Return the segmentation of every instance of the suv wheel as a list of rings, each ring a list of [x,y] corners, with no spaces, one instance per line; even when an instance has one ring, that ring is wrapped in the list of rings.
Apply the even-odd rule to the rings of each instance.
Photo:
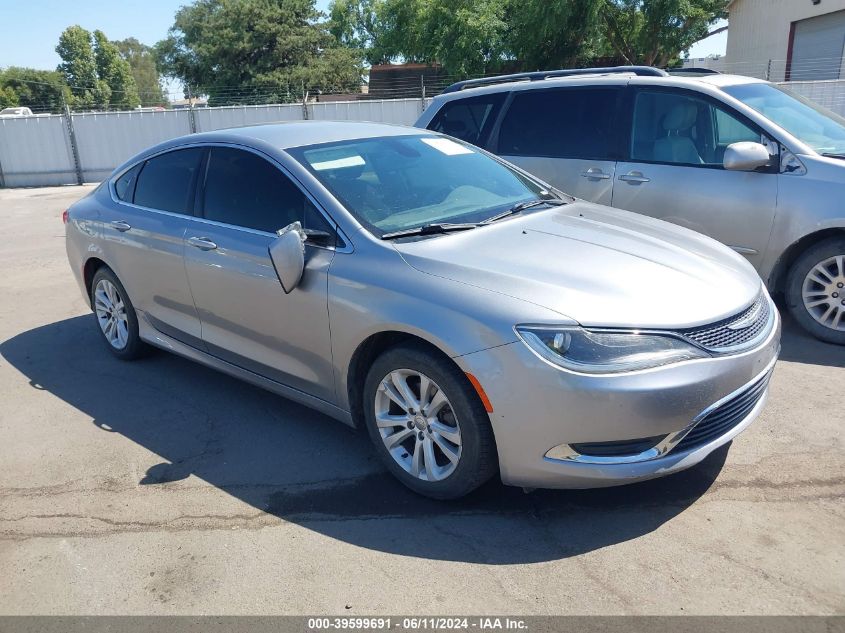
[[[490,479],[497,470],[497,454],[488,415],[468,379],[452,362],[422,347],[400,346],[383,353],[373,364],[364,383],[365,420],[368,432],[382,460],[394,476],[415,492],[435,499],[451,499],[464,496]]]
[[[787,277],[786,290],[786,299],[790,312],[802,327],[819,339],[836,344],[845,345],[845,237],[835,237],[816,244],[803,253],[793,265]]]
[[[109,349],[114,355],[123,360],[132,360],[142,355],[146,347],[139,337],[137,317],[133,306],[123,286],[110,269],[102,267],[94,275],[91,288],[91,303],[101,334]]]

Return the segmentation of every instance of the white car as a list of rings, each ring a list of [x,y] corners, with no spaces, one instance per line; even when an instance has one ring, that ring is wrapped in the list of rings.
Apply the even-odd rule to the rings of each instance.
[[[10,117],[29,116],[34,115],[30,108],[26,107],[8,107],[0,111],[0,117]]]

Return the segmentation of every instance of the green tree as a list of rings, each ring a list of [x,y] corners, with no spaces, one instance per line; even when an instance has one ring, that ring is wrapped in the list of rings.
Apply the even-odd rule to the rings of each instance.
[[[71,94],[70,105],[81,108],[102,107],[108,107],[111,94],[107,83],[99,78],[97,72],[97,65],[92,44],[92,38],[90,32],[77,25],[66,28],[61,35],[56,50],[62,60],[57,69],[63,76],[70,89]]]
[[[342,46],[355,49],[368,64],[377,64],[385,62],[390,56],[380,48],[384,29],[381,19],[384,11],[380,8],[384,0],[333,0],[329,7],[329,19],[327,25],[328,30]]]
[[[179,9],[167,38],[155,46],[158,64],[164,74],[177,78],[197,92],[208,93],[211,103],[256,103],[300,98],[303,88],[312,92],[355,90],[359,89],[362,70],[360,56],[354,48],[341,47],[331,34],[313,0],[198,0]]]
[[[165,104],[167,100],[162,88],[160,75],[155,60],[152,48],[140,42],[135,38],[128,38],[123,40],[113,42],[120,52],[121,56],[129,63],[132,75],[135,81],[142,106],[152,106]]]
[[[571,67],[602,54],[600,39],[600,0],[570,0],[566,2],[545,2],[525,0],[509,0],[507,4],[506,20],[509,26],[508,31],[504,36],[507,50],[525,69],[534,70]]]
[[[97,71],[99,80],[106,83],[109,89],[109,106],[128,109],[140,105],[137,89],[129,64],[121,55],[119,50],[106,36],[101,30],[95,30],[94,35],[94,44],[93,48]]]
[[[727,0],[603,0],[601,11],[605,37],[610,47],[628,63],[665,66],[673,62],[694,43],[708,36],[711,27],[719,20],[727,17]]]
[[[351,0],[336,0],[330,7],[332,31],[346,45],[366,46],[365,57],[370,64],[398,60],[410,62],[439,62],[451,73],[463,75],[482,73],[496,68],[502,61],[506,52],[503,37],[506,32],[505,16],[507,0],[381,0],[377,2],[355,2]]]
[[[70,92],[60,72],[18,67],[10,67],[4,70],[0,70],[0,108],[18,106],[28,106],[35,112],[60,112],[63,106],[64,100],[70,100]]]

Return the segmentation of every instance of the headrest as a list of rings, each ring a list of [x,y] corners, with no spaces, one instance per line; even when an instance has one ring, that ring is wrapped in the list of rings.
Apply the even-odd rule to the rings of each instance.
[[[663,128],[668,131],[680,131],[687,130],[695,124],[697,118],[698,110],[696,105],[689,101],[682,101],[673,106],[663,117]]]

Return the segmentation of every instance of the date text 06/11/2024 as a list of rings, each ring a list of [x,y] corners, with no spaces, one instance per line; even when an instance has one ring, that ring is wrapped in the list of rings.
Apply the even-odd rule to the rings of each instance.
[[[388,617],[324,617],[308,618],[308,631],[331,630],[405,630],[409,631],[422,630],[473,630],[484,631],[507,630],[527,630],[527,623],[522,619],[506,617],[419,617],[392,618]]]

